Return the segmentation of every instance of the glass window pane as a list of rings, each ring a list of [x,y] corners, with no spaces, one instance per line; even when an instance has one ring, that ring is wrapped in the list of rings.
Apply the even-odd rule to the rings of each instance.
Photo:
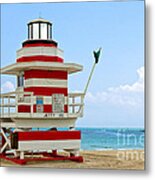
[[[19,76],[18,75],[17,82],[18,87],[23,87],[24,83],[24,79],[23,75]]]
[[[20,77],[18,75],[17,80],[17,84],[19,88],[20,86]]]
[[[24,86],[24,76],[22,74],[21,79],[21,86]]]
[[[38,23],[34,23],[33,26],[33,39],[39,39],[39,24]]]
[[[51,39],[51,35],[50,37],[51,31],[51,27],[52,26],[48,25],[48,39]]]
[[[47,24],[45,23],[41,23],[40,25],[41,35],[41,39],[47,39]]]

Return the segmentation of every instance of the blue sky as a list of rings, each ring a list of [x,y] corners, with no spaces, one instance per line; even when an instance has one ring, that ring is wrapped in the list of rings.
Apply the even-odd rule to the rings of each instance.
[[[144,127],[144,40],[144,1],[128,1],[126,2],[99,2],[65,3],[50,3],[28,4],[3,4],[1,8],[1,67],[14,63],[16,58],[16,50],[20,48],[23,41],[27,39],[27,22],[33,19],[38,18],[40,13],[43,18],[47,19],[53,23],[53,39],[59,43],[59,47],[64,50],[64,56],[65,62],[73,62],[81,64],[84,66],[84,71],[70,76],[69,81],[69,87],[70,91],[83,91],[91,68],[93,63],[92,51],[97,48],[102,47],[103,49],[100,61],[95,70],[85,101],[85,112],[84,117],[77,122],[77,126],[92,127]],[[5,92],[13,89],[16,85],[15,79],[11,76],[2,76],[2,91]]]

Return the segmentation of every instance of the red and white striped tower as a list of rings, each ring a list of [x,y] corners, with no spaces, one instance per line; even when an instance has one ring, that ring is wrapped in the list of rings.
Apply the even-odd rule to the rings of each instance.
[[[15,92],[6,93],[1,95],[2,103],[2,107],[1,126],[2,134],[5,140],[2,145],[1,153],[3,153],[7,150],[13,150],[15,155],[20,154],[20,159],[24,159],[24,155],[29,151],[46,151],[53,150],[53,152],[64,149],[71,154],[71,160],[83,161],[81,156],[77,155],[80,149],[81,133],[75,130],[75,123],[78,117],[82,117],[83,113],[83,103],[84,93],[68,93],[68,75],[77,72],[81,71],[83,67],[81,65],[73,63],[65,63],[63,57],[63,51],[58,48],[58,43],[52,40],[52,24],[48,21],[40,18],[29,22],[28,25],[28,39],[22,43],[22,48],[17,51],[16,63],[5,67],[0,70],[2,74],[9,74],[17,76],[17,87]],[[10,140],[6,135],[6,128],[11,135]],[[65,131],[58,131],[57,128],[69,128]],[[46,131],[41,131],[39,128],[46,128]],[[38,128],[35,132],[33,128]],[[15,130],[12,132],[12,127]],[[5,99],[7,99],[7,104],[5,100]]]
[[[22,48],[17,51],[17,60],[16,58],[17,63],[28,63],[33,62],[38,63],[46,63],[46,67],[41,69],[36,67],[34,68],[24,70],[21,74],[24,78],[24,89],[21,91],[29,92],[33,92],[34,97],[36,102],[37,97],[41,107],[41,100],[43,102],[43,106],[39,110],[39,106],[37,110],[37,106],[34,102],[33,109],[34,114],[38,111],[46,113],[51,113],[55,111],[52,107],[52,98],[51,98],[53,94],[59,94],[64,95],[65,103],[61,110],[64,114],[68,112],[67,101],[68,89],[67,85],[68,77],[68,70],[59,68],[54,69],[50,70],[49,66],[51,66],[51,63],[56,64],[58,63],[62,65],[64,61],[63,56],[63,51],[58,48],[58,43],[52,40],[52,25],[49,21],[42,19],[37,19],[28,23],[28,40],[22,43]],[[30,106],[20,105],[18,108],[18,112],[30,112]],[[19,87],[20,85],[20,79],[19,81]],[[18,77],[21,78],[23,77]]]

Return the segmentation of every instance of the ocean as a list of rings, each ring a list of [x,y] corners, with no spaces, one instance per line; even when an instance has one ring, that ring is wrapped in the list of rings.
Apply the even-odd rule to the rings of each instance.
[[[81,150],[118,150],[123,149],[121,150],[132,149],[144,149],[144,145],[145,133],[144,129],[140,128],[76,128],[76,129],[81,131],[81,137],[82,135],[81,142]],[[44,129],[43,129],[41,130],[46,130]],[[1,142],[1,137],[0,140]]]
[[[84,150],[108,150],[131,149],[144,149],[145,132],[144,129],[140,128],[76,128],[82,131],[82,138],[81,149]]]

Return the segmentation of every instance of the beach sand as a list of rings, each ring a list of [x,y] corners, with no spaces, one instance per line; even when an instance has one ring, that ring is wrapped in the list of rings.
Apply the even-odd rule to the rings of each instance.
[[[6,160],[1,159],[1,166],[6,167],[12,166],[17,167],[40,167],[59,168],[82,168],[101,169],[125,169],[140,170],[144,170],[144,151],[142,150],[108,150],[106,151],[81,151],[80,154],[84,158],[84,162],[82,163],[75,162],[71,161],[35,161],[29,162],[25,165],[21,166]]]

